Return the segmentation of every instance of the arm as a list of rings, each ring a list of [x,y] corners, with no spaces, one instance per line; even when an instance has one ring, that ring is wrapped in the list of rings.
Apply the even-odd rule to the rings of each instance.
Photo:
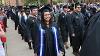
[[[64,44],[62,40],[62,39],[59,28],[58,27],[56,24],[57,23],[54,24],[57,30],[58,40],[58,44],[60,51],[64,53],[65,54]]]
[[[26,26],[27,30],[26,28],[28,40],[31,41],[32,41],[31,32],[30,28],[31,29],[30,25],[31,27],[31,23],[29,19],[28,18],[26,22]]]

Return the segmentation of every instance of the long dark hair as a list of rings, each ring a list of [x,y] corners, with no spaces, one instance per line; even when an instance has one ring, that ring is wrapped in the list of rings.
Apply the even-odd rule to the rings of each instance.
[[[49,12],[51,16],[50,21],[49,19],[49,24],[51,24],[53,20],[52,21],[53,18],[52,13],[48,10],[44,10],[41,14],[41,24],[42,22],[45,26],[46,24],[46,22],[44,18],[44,14],[45,12]]]

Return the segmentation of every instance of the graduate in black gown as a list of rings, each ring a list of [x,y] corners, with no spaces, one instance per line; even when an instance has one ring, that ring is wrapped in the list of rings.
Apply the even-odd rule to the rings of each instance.
[[[98,13],[91,18],[91,20],[90,20],[85,33],[84,36],[84,41],[80,52],[80,56],[100,56],[100,10]]]
[[[51,10],[47,7],[46,6],[41,9],[42,13],[41,18],[41,23],[39,24],[39,28],[36,30],[38,31],[37,34],[38,32],[37,36],[38,34],[37,39],[36,45],[37,43],[35,50],[34,50],[37,55],[38,56],[63,56],[64,52],[64,48],[62,40],[60,36],[58,28],[56,24],[57,23],[52,22],[52,17],[50,12]]]
[[[18,30],[19,35],[21,31],[20,32],[19,20],[19,14],[18,16],[19,12],[24,8],[21,6],[17,6],[16,9],[12,9],[10,13],[11,13],[10,16],[11,14],[11,19],[14,21],[15,25],[15,30],[19,29]]]
[[[76,3],[75,6],[75,11],[73,13],[72,20],[74,31],[75,36],[72,41],[73,43],[72,44],[73,50],[73,54],[77,56],[79,56],[79,50],[82,44],[82,42],[84,31],[85,24],[84,20],[84,16],[81,12],[81,8],[80,4]]]
[[[34,45],[34,43],[37,41],[35,41],[36,37],[36,33],[34,32],[36,32],[36,28],[38,23],[38,7],[34,5],[33,5],[31,6],[30,7],[30,12],[32,13],[30,13],[26,22],[27,28],[27,38],[29,39],[28,46],[29,44],[29,49],[32,49],[32,46],[34,50],[35,43]],[[33,46],[31,45],[32,42]]]
[[[65,5],[63,7],[63,12],[59,14],[58,19],[58,26],[59,26],[62,38],[66,49],[68,48],[67,41],[68,43],[68,25],[66,21],[66,16],[68,13],[68,7],[69,6]]]
[[[69,10],[67,15],[66,16],[66,20],[68,27],[68,31],[70,39],[70,46],[72,46],[72,41],[75,36],[74,30],[72,22],[72,19],[71,19],[73,15],[72,16],[74,9],[73,4],[72,4],[68,6],[68,10]]]

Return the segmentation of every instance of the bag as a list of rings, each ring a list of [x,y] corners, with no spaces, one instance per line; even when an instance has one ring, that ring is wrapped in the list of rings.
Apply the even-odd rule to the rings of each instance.
[[[1,37],[1,40],[4,44],[6,41],[6,37],[2,36],[4,37]]]

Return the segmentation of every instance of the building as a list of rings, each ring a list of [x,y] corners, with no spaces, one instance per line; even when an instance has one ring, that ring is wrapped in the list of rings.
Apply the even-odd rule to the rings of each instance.
[[[90,3],[100,2],[100,0],[63,0],[63,2],[81,2],[79,3],[83,2]]]
[[[92,3],[99,2],[100,4],[100,0],[83,0],[87,3]]]
[[[8,5],[14,6],[19,5],[24,5],[24,0],[4,0],[5,3],[3,4]]]
[[[24,0],[0,0],[0,4],[7,5],[15,6],[18,5],[24,5]],[[73,3],[71,2],[81,2],[79,3],[84,2],[89,3],[100,2],[100,0],[62,0],[63,3],[69,2]],[[46,0],[49,1],[46,3],[51,4],[52,4],[52,1],[54,1],[54,0]],[[55,0],[55,1],[57,1],[59,0]],[[39,1],[40,0],[38,0],[38,1]]]

